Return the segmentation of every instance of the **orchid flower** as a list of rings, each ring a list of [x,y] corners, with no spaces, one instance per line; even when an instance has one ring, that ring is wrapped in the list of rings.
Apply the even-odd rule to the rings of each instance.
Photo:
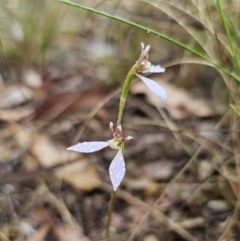
[[[150,49],[150,45],[147,45],[146,48],[142,42],[141,44],[142,50],[138,61],[136,63],[137,68],[137,72],[138,74],[135,74],[136,76],[140,78],[149,89],[161,99],[163,103],[167,101],[168,96],[165,90],[159,85],[154,81],[146,77],[139,74],[139,73],[145,74],[150,73],[163,73],[165,72],[165,68],[164,68],[159,65],[154,66],[148,61],[149,55],[148,53]]]
[[[114,191],[116,191],[124,177],[126,168],[125,167],[125,162],[123,156],[123,154],[124,142],[129,140],[133,138],[134,137],[129,136],[125,138],[123,134],[123,131],[121,125],[117,126],[114,130],[113,125],[113,124],[114,123],[110,122],[109,127],[113,134],[113,139],[104,142],[104,141],[82,142],[67,148],[67,150],[78,151],[76,152],[86,153],[90,153],[101,150],[102,149],[108,146],[114,149],[118,150],[116,155],[112,161],[109,168],[109,172]]]

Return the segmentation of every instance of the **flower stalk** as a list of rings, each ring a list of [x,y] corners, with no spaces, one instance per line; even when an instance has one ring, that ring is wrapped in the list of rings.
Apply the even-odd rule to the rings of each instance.
[[[106,141],[100,141],[82,142],[68,148],[66,149],[70,150],[75,151],[83,153],[91,153],[102,149],[108,146],[116,150],[116,154],[110,165],[109,169],[110,179],[112,183],[113,189],[110,200],[108,210],[108,217],[106,225],[106,233],[105,237],[109,239],[109,233],[116,192],[124,177],[126,169],[123,155],[125,142],[133,138],[134,137],[129,136],[125,137],[121,126],[122,118],[127,96],[128,94],[133,77],[136,76],[141,79],[146,86],[156,95],[158,96],[163,104],[167,99],[167,94],[164,89],[160,86],[154,81],[140,74],[157,73],[161,73],[165,71],[165,69],[159,65],[155,66],[148,61],[149,55],[150,46],[148,45],[145,47],[143,43],[141,43],[141,53],[139,58],[129,71],[124,82],[120,99],[119,103],[119,107],[117,123],[117,127],[113,129],[113,124],[114,123],[110,122],[109,127],[113,135],[113,139]]]
[[[136,73],[136,69],[135,64],[130,70],[127,75],[123,86],[121,95],[119,105],[118,117],[117,121],[117,125],[121,125],[122,118],[125,105],[126,100],[131,83],[131,82],[133,78]]]

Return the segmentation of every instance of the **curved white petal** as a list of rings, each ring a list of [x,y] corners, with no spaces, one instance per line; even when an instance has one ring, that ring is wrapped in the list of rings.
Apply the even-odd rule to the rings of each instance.
[[[125,167],[125,163],[122,152],[122,149],[120,148],[117,154],[114,158],[111,164],[110,163],[109,171],[110,177],[113,187],[114,191],[116,191],[124,177],[126,168]]]
[[[79,143],[70,147],[67,148],[67,150],[77,151],[78,152],[85,153],[89,153],[97,151],[102,149],[108,146],[108,142],[103,142],[95,141],[93,142],[87,142]]]
[[[148,53],[150,49],[150,45],[147,45],[143,51],[145,55],[146,54]]]
[[[167,101],[168,96],[165,90],[159,85],[154,81],[141,75],[136,74],[147,86],[149,89],[161,99],[163,103]]]
[[[164,73],[165,72],[165,68],[164,68],[159,65],[154,66],[156,65],[152,65],[149,71],[151,73]]]

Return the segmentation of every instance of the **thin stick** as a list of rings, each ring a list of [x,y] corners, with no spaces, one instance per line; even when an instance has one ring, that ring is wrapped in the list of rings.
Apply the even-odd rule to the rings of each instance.
[[[116,192],[114,191],[112,191],[110,200],[108,208],[108,217],[106,227],[106,231],[105,238],[107,238],[108,240],[109,236],[110,225],[111,223],[112,215],[114,204],[115,199],[116,195]]]

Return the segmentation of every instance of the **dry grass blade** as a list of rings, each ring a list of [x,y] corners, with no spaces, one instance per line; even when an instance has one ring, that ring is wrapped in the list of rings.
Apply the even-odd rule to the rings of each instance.
[[[204,140],[201,144],[200,146],[191,158],[187,163],[181,170],[171,181],[166,187],[166,188],[162,193],[157,200],[153,205],[149,211],[145,218],[145,220],[147,216],[150,215],[153,210],[156,210],[156,206],[160,201],[162,198],[164,194],[171,185],[175,183],[178,178],[184,173],[184,171],[190,167],[195,159],[196,159],[202,149],[204,148],[208,141],[206,140]],[[175,130],[176,130],[176,126],[168,119],[166,115],[164,115],[165,120],[173,134],[177,139],[177,140],[181,140],[179,139],[179,135],[176,135]],[[221,121],[225,120],[222,118],[219,123],[217,123],[214,129],[221,125]],[[142,225],[143,221],[142,219],[142,221],[138,226],[138,228]],[[181,144],[181,141],[180,142]]]
[[[229,58],[231,59],[232,54],[231,49],[228,42],[226,37],[222,34],[217,34],[215,28],[220,26],[214,26],[218,21],[218,13],[216,10],[211,12],[211,16],[206,17],[209,15],[208,9],[208,5],[206,5],[205,1],[192,1],[192,4],[182,2],[182,7],[180,3],[165,1],[158,1],[146,0],[146,2],[156,7],[161,10],[178,23],[178,25],[185,29],[192,37],[202,48],[210,58],[215,60],[218,62]],[[219,71],[220,75],[224,79],[225,83],[230,91],[229,93],[236,103],[238,98],[237,96],[235,84],[229,79],[229,76],[225,74],[221,71]],[[202,26],[200,29],[195,27],[193,21],[189,20],[189,16]],[[227,6],[223,6],[227,10],[231,7]],[[225,53],[221,52],[226,49]],[[206,19],[210,18],[210,20]]]
[[[168,2],[162,1],[159,2],[146,0],[148,1],[145,2],[147,2],[163,11],[166,14],[177,22],[179,26],[180,26],[188,32],[200,46],[201,46],[211,59],[213,59],[217,61],[219,61],[220,57],[218,53],[218,45],[215,38],[214,31],[209,28],[209,24],[204,20],[206,19],[200,15],[197,19],[198,14],[201,13],[202,9],[192,9],[192,11],[188,11],[187,13],[185,8],[177,8],[179,7]],[[189,19],[189,15],[194,19],[196,20],[198,24],[202,25],[202,28],[197,28],[193,25],[196,24],[189,20]],[[223,42],[225,48],[228,48],[228,51],[231,52],[230,47],[229,48],[227,42]],[[186,9],[188,5],[189,4],[186,4]]]
[[[232,53],[240,54],[239,49],[230,48],[216,2],[212,0],[160,0],[126,1],[86,0],[78,1],[58,0],[50,2],[46,0],[30,2],[23,0],[1,3],[0,44],[2,59],[0,63],[0,182],[1,186],[0,209],[0,239],[5,241],[14,240],[104,240],[109,194],[112,190],[108,173],[110,162],[113,158],[112,150],[107,148],[99,152],[87,155],[66,151],[67,146],[82,141],[108,140],[111,133],[106,131],[109,121],[116,123],[120,89],[126,74],[135,61],[140,48],[139,42],[152,45],[150,52],[152,64],[161,64],[167,68],[165,73],[152,79],[164,88],[168,95],[168,101],[158,109],[159,100],[155,101],[151,92],[147,92],[144,83],[140,89],[141,80],[133,85],[129,94],[122,124],[125,134],[134,138],[125,145],[126,175],[116,195],[108,240],[138,240],[145,241],[168,240],[175,241],[181,239],[188,241],[213,240],[238,240],[240,188],[239,117],[227,104],[231,101],[235,110],[239,110],[239,76],[235,70]],[[234,46],[239,46],[240,18],[240,1],[221,1],[223,12],[230,15],[225,17]],[[17,99],[17,93],[28,89],[31,97]],[[14,87],[13,95],[6,90]]]
[[[171,229],[177,233],[182,237],[189,241],[199,241],[193,236],[185,229],[180,225],[169,218],[164,214],[160,211],[154,207],[151,206],[141,200],[126,192],[119,189],[116,195],[120,198],[131,204],[139,206],[147,210],[149,215],[151,213],[161,224],[165,224]],[[129,241],[133,239],[135,233],[140,226],[138,226],[127,240]]]

